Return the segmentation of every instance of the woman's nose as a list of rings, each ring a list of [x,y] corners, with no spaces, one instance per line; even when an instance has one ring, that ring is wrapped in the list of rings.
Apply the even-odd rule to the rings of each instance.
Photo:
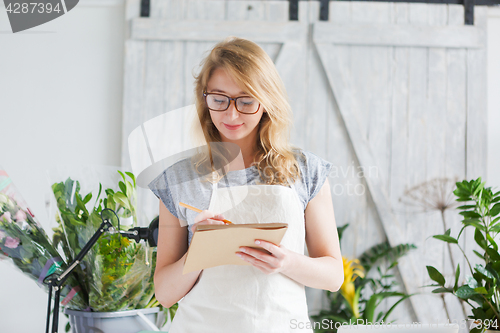
[[[231,120],[234,119],[235,119],[239,116],[239,112],[236,109],[235,105],[235,101],[233,100],[231,100],[228,109],[226,110],[228,113],[228,115]]]

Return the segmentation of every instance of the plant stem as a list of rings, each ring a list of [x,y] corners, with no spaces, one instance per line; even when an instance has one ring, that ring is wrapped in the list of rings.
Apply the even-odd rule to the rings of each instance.
[[[451,320],[451,319],[448,309],[447,304],[444,297],[444,293],[441,293],[440,295],[442,299],[444,307],[446,314],[447,317],[450,322]]]
[[[499,300],[499,292],[497,288],[495,286],[494,288],[495,304],[497,306],[497,310],[498,310]]]
[[[456,268],[452,252],[451,245],[450,243],[447,243],[450,259],[452,267],[453,276],[457,275],[456,274]],[[441,209],[441,215],[444,229],[445,233],[447,229],[445,217],[445,209]],[[465,317],[467,317],[467,314],[465,306],[463,300],[459,299],[464,316]],[[449,319],[451,320],[450,315],[449,317],[448,311],[446,306],[446,302],[444,298],[444,294],[442,294],[442,296],[446,311]]]
[[[490,306],[491,308],[498,320],[500,320],[500,316],[498,312],[488,299],[482,294],[481,295]]]
[[[457,245],[461,251],[465,258],[468,264],[471,274],[473,274],[473,271],[470,263],[468,258],[463,250],[459,244],[457,244]]]
[[[449,250],[450,259],[452,267],[453,276],[455,276],[456,272],[456,268],[454,260],[452,253],[451,244],[447,242],[448,252]],[[446,210],[442,209],[440,210],[444,229],[445,233],[447,229],[446,223],[444,211]]]

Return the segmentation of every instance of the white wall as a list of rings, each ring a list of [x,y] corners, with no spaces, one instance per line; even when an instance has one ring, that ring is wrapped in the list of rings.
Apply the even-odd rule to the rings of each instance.
[[[488,114],[488,173],[486,177],[487,186],[497,187],[500,191],[500,6],[489,8],[488,23]]]
[[[82,0],[75,8],[62,17],[24,32],[12,34],[4,6],[0,5],[0,163],[4,167],[46,230],[50,230],[54,226],[49,222],[44,203],[50,189],[44,173],[45,169],[58,164],[93,164],[120,165],[124,25],[124,7],[122,1],[96,1]],[[5,333],[32,332],[45,332],[46,295],[36,284],[6,262],[0,262],[0,332]],[[64,332],[64,317],[59,331]]]

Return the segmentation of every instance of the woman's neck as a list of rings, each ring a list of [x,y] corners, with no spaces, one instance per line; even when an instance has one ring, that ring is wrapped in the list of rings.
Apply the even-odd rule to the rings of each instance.
[[[239,145],[240,151],[237,157],[230,163],[229,167],[229,171],[234,170],[238,170],[245,169],[249,167],[253,164],[255,158],[256,150],[256,143],[251,144],[248,140],[247,142],[232,142]]]
[[[257,145],[259,134],[259,128],[257,127],[250,133],[245,137],[238,140],[229,140],[225,137],[221,136],[222,142],[230,142],[239,146],[240,152],[236,159],[231,162],[229,166],[229,170],[240,170],[245,169],[251,166],[255,160],[257,149]]]

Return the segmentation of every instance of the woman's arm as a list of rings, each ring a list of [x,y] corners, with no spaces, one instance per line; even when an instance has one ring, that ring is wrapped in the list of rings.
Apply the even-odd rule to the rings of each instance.
[[[308,204],[305,211],[306,243],[308,248],[309,256],[305,256],[265,241],[260,241],[259,245],[273,254],[269,255],[261,251],[246,247],[241,248],[245,253],[238,252],[242,258],[268,274],[279,272],[302,284],[314,288],[336,291],[341,287],[344,278],[342,258],[334,215],[333,207],[328,178],[320,191]]]
[[[158,301],[165,307],[170,307],[177,302],[189,292],[200,275],[201,270],[188,273],[183,275],[182,273],[187,253],[188,245],[188,232],[187,227],[182,227],[178,218],[172,215],[160,199],[159,220],[159,228],[157,250],[157,260],[154,278],[155,294]],[[216,215],[208,210],[204,210],[196,216],[192,227],[194,232],[197,225],[206,224],[224,224],[222,215]]]
[[[156,268],[154,276],[155,294],[159,302],[166,307],[170,307],[177,302],[188,293],[195,283],[201,271],[196,271],[183,275],[182,272],[188,245],[188,232],[187,227],[181,226],[179,219],[172,215],[160,199],[158,240],[157,249],[157,259]]]

